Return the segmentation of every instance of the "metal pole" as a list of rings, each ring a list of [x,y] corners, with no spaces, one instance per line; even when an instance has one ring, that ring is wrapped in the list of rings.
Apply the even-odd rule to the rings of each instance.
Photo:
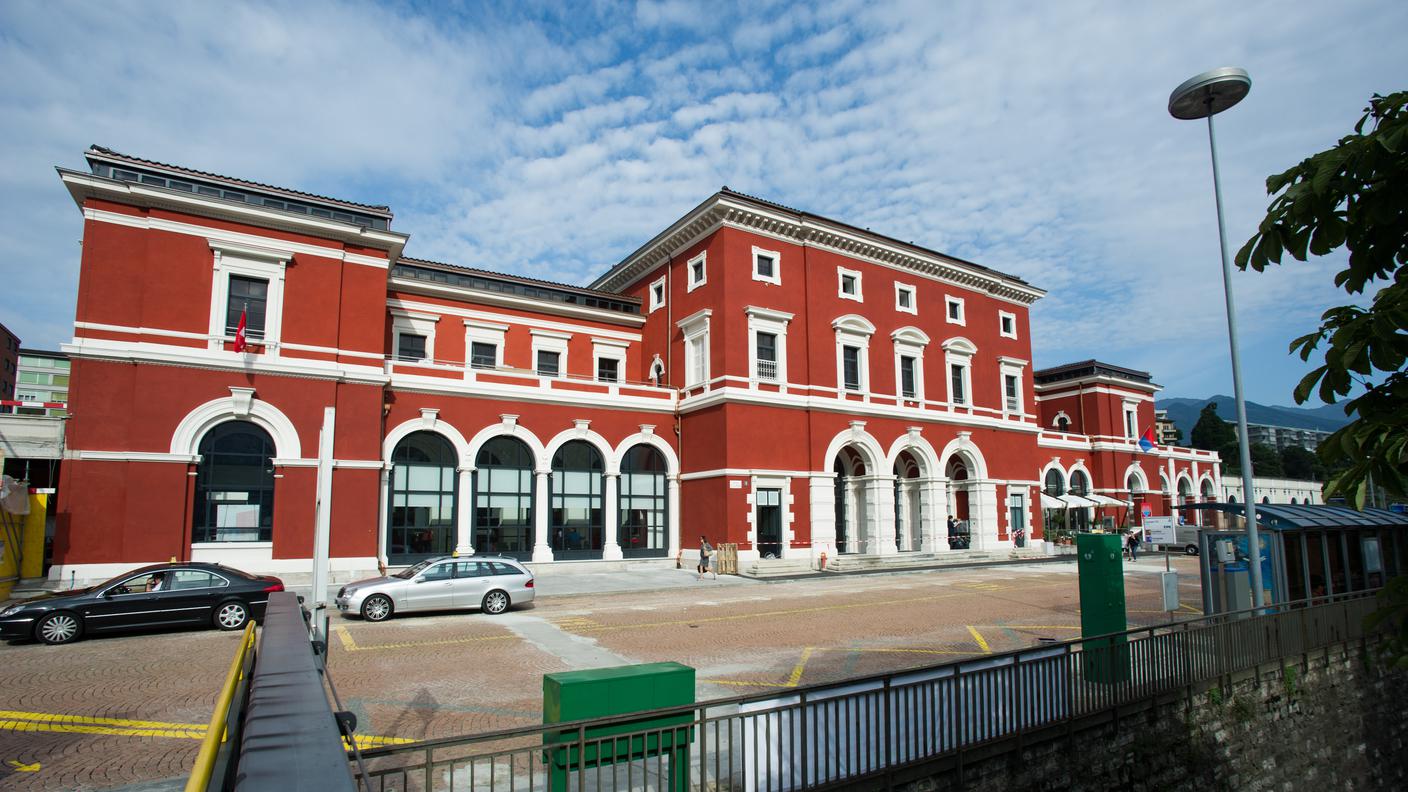
[[[1213,119],[1211,111],[1207,117],[1212,164],[1228,326],[1232,373],[1236,408],[1249,552],[1251,556],[1250,571],[1253,607],[1263,607],[1263,591],[1261,557],[1257,524],[1249,439],[1241,374],[1235,307],[1231,281],[1232,269],[1228,254]],[[1213,103],[1209,97],[1209,107]]]

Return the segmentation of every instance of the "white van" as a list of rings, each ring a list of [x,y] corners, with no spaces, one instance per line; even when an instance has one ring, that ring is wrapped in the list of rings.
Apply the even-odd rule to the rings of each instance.
[[[1197,556],[1199,551],[1198,538],[1198,526],[1176,526],[1176,544],[1165,544],[1159,545],[1160,549],[1169,550],[1178,550],[1192,556]]]

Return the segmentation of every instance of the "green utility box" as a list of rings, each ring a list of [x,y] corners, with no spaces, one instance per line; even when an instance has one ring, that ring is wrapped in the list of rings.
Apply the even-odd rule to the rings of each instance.
[[[1130,679],[1130,658],[1126,634],[1127,626],[1125,588],[1123,576],[1123,538],[1117,534],[1082,533],[1077,535],[1078,563],[1082,636],[1085,640],[1082,661],[1086,681],[1105,683],[1121,682]],[[1116,634],[1105,640],[1091,640],[1095,637]]]
[[[543,678],[543,715],[545,725],[654,710],[695,703],[695,669],[675,662],[656,663],[547,674]],[[569,774],[594,767],[669,755],[669,789],[680,792],[688,790],[689,747],[693,739],[691,711],[677,715],[634,720],[585,729],[585,736],[575,729],[545,733],[545,743],[564,745],[546,752],[553,792],[565,792]]]

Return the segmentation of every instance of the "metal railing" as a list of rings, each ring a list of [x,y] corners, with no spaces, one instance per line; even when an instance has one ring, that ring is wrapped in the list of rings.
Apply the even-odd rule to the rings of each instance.
[[[858,679],[608,718],[516,728],[365,751],[364,787],[378,791],[431,792],[435,790],[581,790],[635,789],[784,791],[855,782],[888,783],[897,770],[956,757],[983,745],[1045,732],[1062,735],[1070,722],[1208,682],[1273,661],[1365,638],[1364,618],[1376,608],[1371,591],[1276,606],[1265,616],[1243,611]],[[672,717],[689,719],[661,728],[630,730],[631,723]]]
[[[256,623],[251,619],[247,623],[225,681],[217,698],[216,704],[190,776],[185,787],[185,792],[203,792],[222,789],[226,783],[232,754],[239,741],[239,725],[249,680],[256,655],[255,640]]]

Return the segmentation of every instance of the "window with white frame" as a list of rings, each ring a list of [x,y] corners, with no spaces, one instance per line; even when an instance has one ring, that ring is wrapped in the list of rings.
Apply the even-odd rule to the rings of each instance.
[[[780,285],[781,281],[781,256],[779,252],[767,250],[754,246],[752,250],[753,262],[752,276],[754,280]]]
[[[870,387],[868,371],[868,352],[870,339],[875,331],[875,326],[863,317],[851,313],[832,322],[836,335],[837,354],[836,363],[838,396],[848,392],[869,393]]]
[[[1009,494],[1009,527],[1012,534],[1025,533],[1027,517],[1026,502],[1025,494],[1013,492]]]
[[[262,343],[265,354],[275,354],[281,339],[281,324],[285,268],[293,253],[271,250],[209,240],[213,258],[213,277],[208,329],[210,350],[221,349],[226,341],[233,339],[241,317],[245,317],[246,339],[253,343]]]
[[[435,334],[440,315],[396,309],[392,309],[390,313],[392,322],[393,344],[393,355],[396,360],[409,362],[434,360]]]
[[[895,309],[898,311],[917,315],[917,301],[915,286],[896,282],[895,285]]]
[[[509,325],[481,320],[464,320],[466,335],[465,343],[466,353],[466,362],[468,369],[487,369],[502,368],[504,364],[505,335]]]
[[[567,366],[569,342],[571,337],[570,333],[530,328],[534,366],[536,373],[540,376],[553,377],[566,376]]]
[[[1009,357],[1001,356],[998,358],[1001,379],[1000,386],[1004,414],[1010,416],[1021,416],[1025,414],[1023,392],[1023,374],[1028,361]]]
[[[649,285],[649,312],[654,312],[665,305],[666,295],[666,279],[663,275]]]
[[[687,265],[687,292],[691,292],[707,283],[707,250],[688,260]]]
[[[1002,337],[1017,339],[1016,318],[1015,313],[1003,311],[999,311],[999,332]]]
[[[786,350],[787,328],[794,314],[748,305],[745,309],[748,317],[750,359],[749,377],[754,381],[787,383]]]
[[[966,325],[965,308],[965,300],[961,298],[945,295],[945,318],[947,323],[961,325]]]
[[[916,327],[905,327],[892,332],[891,337],[894,344],[897,393],[903,400],[924,400],[923,357],[925,348],[929,342],[929,337]]]
[[[685,351],[685,387],[690,387],[708,382],[710,374],[710,352],[709,333],[711,309],[703,309],[681,320],[677,324],[683,336]]]
[[[944,344],[948,401],[951,406],[971,407],[973,403],[971,380],[971,362],[977,350],[976,346],[966,339],[960,337],[947,340]]]
[[[597,381],[612,383],[624,381],[626,366],[626,353],[629,342],[607,339],[593,338],[593,353],[594,369]]]
[[[1137,403],[1129,401],[1125,401],[1123,405],[1124,425],[1125,437],[1132,440],[1137,438],[1139,434],[1137,426]]]
[[[838,266],[838,298],[863,302],[861,272]]]

